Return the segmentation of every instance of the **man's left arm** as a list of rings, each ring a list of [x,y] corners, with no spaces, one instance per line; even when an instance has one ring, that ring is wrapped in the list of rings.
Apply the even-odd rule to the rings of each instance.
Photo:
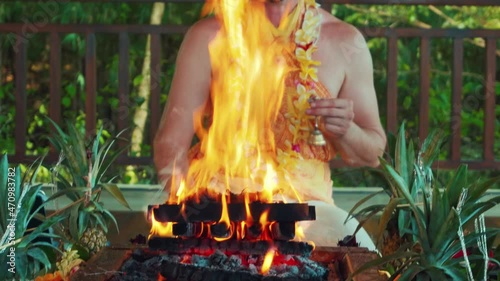
[[[344,52],[341,57],[345,66],[345,77],[337,98],[318,100],[311,104],[311,108],[307,113],[321,116],[323,124],[323,131],[326,136],[334,145],[339,152],[344,162],[351,166],[370,166],[374,167],[379,165],[378,157],[383,154],[386,144],[386,135],[381,125],[373,79],[373,68],[372,59],[367,45],[361,34],[353,28],[353,33],[345,39],[352,42],[346,45],[356,49],[351,52]]]

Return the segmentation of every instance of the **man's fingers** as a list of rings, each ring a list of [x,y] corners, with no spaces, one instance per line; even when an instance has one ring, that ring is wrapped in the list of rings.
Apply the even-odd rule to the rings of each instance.
[[[337,124],[327,123],[325,121],[324,128],[325,130],[331,134],[335,135],[336,136],[341,136],[345,134],[347,132],[348,126],[343,125],[345,124],[341,124],[335,123]]]
[[[324,117],[322,122],[321,127],[328,132],[336,136],[341,136],[345,134],[350,127],[352,123],[352,121],[350,120],[337,117]]]
[[[354,116],[354,113],[350,110],[343,108],[311,108],[306,111],[307,114],[315,116],[330,117],[334,117],[347,120],[353,120]]]
[[[314,108],[347,108],[351,107],[352,109],[352,100],[347,99],[331,98],[327,98],[325,99],[318,99],[311,103],[311,107]]]
[[[335,116],[340,117],[340,113],[338,112],[341,110],[335,110],[335,108],[311,108],[306,111],[307,114],[317,116]]]
[[[352,124],[354,117],[353,104],[352,100],[346,99],[331,98],[329,99],[319,99],[311,102],[311,107],[305,112],[310,115],[321,117],[320,128],[337,137],[344,136]]]

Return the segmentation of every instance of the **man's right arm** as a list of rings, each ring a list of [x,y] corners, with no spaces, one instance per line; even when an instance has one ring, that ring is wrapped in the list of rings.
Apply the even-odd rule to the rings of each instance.
[[[165,184],[170,178],[172,174],[186,172],[188,163],[186,156],[194,134],[194,114],[205,107],[208,99],[210,90],[211,70],[208,46],[217,31],[217,22],[213,19],[204,19],[192,26],[185,36],[178,53],[175,71],[167,101],[159,127],[154,140],[154,162],[160,183]],[[166,190],[171,186],[165,186]]]

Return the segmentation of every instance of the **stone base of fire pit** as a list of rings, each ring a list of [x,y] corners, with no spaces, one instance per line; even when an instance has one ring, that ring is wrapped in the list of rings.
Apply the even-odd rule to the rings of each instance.
[[[80,270],[73,275],[71,281],[105,281],[128,280],[162,280],[160,273],[162,269],[158,260],[159,253],[148,249],[147,247],[142,248],[110,247],[104,249],[93,258],[83,265]],[[318,247],[313,252],[310,259],[323,265],[329,269],[329,274],[325,281],[338,281],[345,280],[348,275],[367,262],[377,258],[377,254],[369,251],[365,248],[353,247]],[[380,275],[377,269],[373,268],[362,273],[353,278],[354,281],[369,281],[388,280],[385,276]],[[129,267],[133,271],[129,272],[121,271],[121,267]],[[292,280],[301,280],[299,279],[289,279]]]

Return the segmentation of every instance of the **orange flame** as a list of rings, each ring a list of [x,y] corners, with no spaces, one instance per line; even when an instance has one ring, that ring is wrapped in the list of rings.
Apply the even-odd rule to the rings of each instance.
[[[219,221],[219,223],[223,223],[228,227],[229,227],[231,223],[228,211],[227,199],[225,195],[223,195],[221,196],[222,200],[222,208],[221,217]]]
[[[269,210],[267,210],[262,213],[260,219],[259,217],[259,222],[262,228],[262,232],[261,239],[264,240],[272,240],[271,236],[270,238],[270,234],[269,230],[271,226],[271,225],[268,220]]]
[[[237,239],[239,239],[240,240],[245,238],[246,231],[246,227],[247,223],[243,221],[242,222],[241,221],[237,230]]]
[[[313,248],[312,250],[313,252],[316,248],[316,246],[314,242],[314,241],[310,241],[307,243],[311,244],[312,248]]]
[[[215,237],[213,238],[217,241],[224,241],[230,239],[234,230],[234,229],[231,223],[228,211],[227,200],[226,196],[224,195],[221,196],[222,200],[222,208],[221,217],[219,221],[219,223],[223,223],[229,230],[231,234],[227,237],[221,238],[219,237]]]
[[[269,210],[264,211],[261,215],[261,216],[259,220],[260,224],[264,226],[265,225],[269,222],[268,221]]]
[[[295,194],[299,202],[301,201],[282,170],[278,165],[275,143],[272,127],[277,118],[283,97],[286,76],[293,68],[287,64],[284,54],[293,53],[294,47],[287,38],[275,38],[268,28],[271,24],[266,14],[265,1],[233,0],[207,0],[203,13],[214,13],[221,26],[219,31],[209,46],[212,70],[211,98],[212,110],[211,128],[205,129],[203,119],[206,115],[201,110],[194,113],[194,123],[196,132],[201,140],[197,157],[190,162],[188,171],[184,178],[173,178],[169,203],[180,204],[188,199],[194,198],[199,202],[201,194],[205,194],[212,198],[220,198],[223,207],[219,223],[225,223],[239,237],[245,237],[245,224],[231,225],[227,209],[227,200],[229,194],[245,194],[245,201],[247,217],[246,225],[251,225],[253,220],[250,211],[248,194],[252,193],[252,200],[271,203],[280,192],[287,194]],[[260,222],[263,228],[269,226],[266,218],[261,217]],[[289,20],[286,15],[279,27],[283,28]],[[161,230],[162,233],[172,233],[167,230]]]
[[[165,223],[157,221],[154,216],[154,212],[152,210],[150,214],[151,215],[151,219],[152,225],[148,238],[149,240],[152,236],[169,237],[173,237],[173,223],[171,222],[165,222]]]
[[[185,179],[181,179],[179,186],[176,192],[177,204],[179,204],[183,201],[184,197],[185,189],[186,182],[185,184]]]
[[[157,280],[160,281],[167,281],[167,279],[163,277],[159,272],[158,275]]]
[[[303,226],[301,226],[297,223],[296,222],[295,231],[295,239],[298,241],[302,241],[305,237],[304,231],[302,227]]]
[[[247,222],[252,223],[253,221],[253,217],[251,213],[250,206],[250,201],[249,194],[247,193],[245,193],[245,208],[246,218]]]
[[[187,176],[191,196],[207,189],[215,194],[225,194],[226,190],[236,194],[247,192],[261,192],[261,201],[272,202],[274,194],[277,190],[278,183],[285,183],[284,176],[278,173],[274,137],[271,128],[277,116],[283,96],[284,88],[284,77],[290,69],[283,58],[284,44],[275,40],[267,30],[257,27],[270,25],[263,1],[233,0],[214,0],[209,2],[221,26],[216,38],[211,42],[209,48],[212,65],[213,77],[211,88],[213,111],[211,127],[207,130],[201,127],[201,120],[196,120],[196,130],[201,136],[200,152],[201,158],[191,161]],[[196,117],[201,118],[202,114],[196,113]]]
[[[276,250],[277,249],[272,248],[266,253],[262,266],[261,273],[265,275],[266,274],[268,273],[270,269],[275,256]]]

